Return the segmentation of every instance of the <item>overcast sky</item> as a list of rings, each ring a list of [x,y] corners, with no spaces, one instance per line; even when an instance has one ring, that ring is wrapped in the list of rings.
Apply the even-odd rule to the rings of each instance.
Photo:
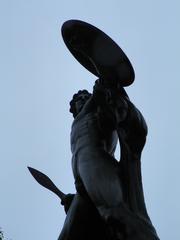
[[[142,154],[142,168],[145,197],[148,211],[154,225],[161,239],[166,240],[180,240],[180,212],[180,174],[179,132],[180,116],[179,98],[180,86],[179,72],[180,40],[180,2],[176,0],[127,1],[117,0],[108,1],[82,0],[71,1],[57,0],[0,0],[0,27],[1,31],[0,58],[0,159],[1,163],[0,186],[0,226],[8,238],[14,240],[52,240],[57,238],[62,228],[65,217],[63,210],[57,197],[36,183],[27,170],[27,166],[31,166],[44,172],[55,182],[58,187],[66,193],[74,191],[73,179],[71,169],[71,156],[69,139],[72,117],[68,111],[70,98],[77,90],[85,88],[91,91],[96,78],[78,63],[72,56],[64,44],[60,32],[60,28],[64,21],[71,19],[79,19],[91,23],[104,31],[118,43],[126,53],[134,66],[136,77],[134,84],[126,89],[131,99],[144,115],[149,128],[147,143]]]

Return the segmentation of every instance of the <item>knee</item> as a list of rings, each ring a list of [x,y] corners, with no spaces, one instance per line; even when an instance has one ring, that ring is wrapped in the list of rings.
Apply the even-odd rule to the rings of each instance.
[[[122,203],[117,206],[111,207],[102,206],[98,207],[98,210],[100,215],[105,222],[126,222],[126,220],[129,214],[129,212],[126,206]]]
[[[118,207],[113,207],[109,208],[105,207],[99,207],[98,209],[100,214],[102,218],[105,222],[107,226],[108,232],[111,240],[112,239],[126,239],[127,231],[127,221],[125,212],[123,208],[123,206],[116,206]]]

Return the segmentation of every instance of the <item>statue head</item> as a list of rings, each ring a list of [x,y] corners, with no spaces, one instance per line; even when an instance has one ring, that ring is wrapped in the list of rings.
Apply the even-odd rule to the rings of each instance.
[[[70,111],[73,115],[74,119],[82,109],[87,100],[90,98],[91,94],[86,90],[81,90],[79,91],[77,92],[79,93],[74,94],[72,100],[70,102]]]

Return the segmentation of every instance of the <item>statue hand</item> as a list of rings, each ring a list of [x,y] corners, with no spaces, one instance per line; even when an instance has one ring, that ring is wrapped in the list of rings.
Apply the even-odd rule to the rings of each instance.
[[[67,194],[61,201],[61,205],[65,206],[64,207],[64,209],[66,213],[66,215],[70,207],[72,202],[75,195],[76,194]]]

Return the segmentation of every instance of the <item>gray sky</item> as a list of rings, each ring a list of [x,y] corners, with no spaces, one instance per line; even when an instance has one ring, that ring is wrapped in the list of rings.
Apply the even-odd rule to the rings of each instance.
[[[135,69],[136,79],[133,85],[126,89],[131,99],[144,115],[149,128],[147,143],[143,152],[142,161],[143,182],[146,202],[149,214],[161,239],[166,240],[172,239],[176,240],[180,239],[179,225],[180,221],[180,189],[178,184],[180,180],[179,126],[180,120],[179,98],[180,85],[179,80],[180,32],[179,28],[180,16],[180,2],[176,0],[127,1],[117,0],[108,1],[82,0],[71,1],[58,0],[33,0],[29,1],[25,0],[0,0],[0,23],[1,27],[0,62],[1,69],[0,74],[0,155],[1,163],[0,186],[1,194],[0,201],[0,225],[4,231],[6,236],[13,240],[50,239],[57,239],[63,224],[65,215],[57,197],[36,183],[27,170],[27,166],[31,166],[44,172],[65,192],[74,192],[73,179],[71,171],[71,156],[69,138],[72,117],[68,111],[72,94],[78,90],[86,88],[90,91],[96,78],[79,64],[71,55],[65,46],[61,37],[60,28],[64,21],[71,19],[78,19],[86,21],[100,28],[113,38],[123,49],[130,59]]]

